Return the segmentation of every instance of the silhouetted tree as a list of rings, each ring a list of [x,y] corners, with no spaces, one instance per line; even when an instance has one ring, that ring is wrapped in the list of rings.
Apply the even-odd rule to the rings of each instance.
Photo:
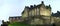
[[[7,22],[3,22],[5,21],[3,19],[2,22],[1,26],[8,26]]]
[[[52,26],[56,26],[55,22],[54,24],[53,22]]]

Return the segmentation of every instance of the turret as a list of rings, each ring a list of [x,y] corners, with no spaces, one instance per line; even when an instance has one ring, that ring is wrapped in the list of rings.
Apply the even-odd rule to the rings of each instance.
[[[40,5],[43,7],[45,7],[44,2],[43,0]]]
[[[51,8],[51,6],[49,5],[50,10]]]
[[[29,6],[25,6],[25,7],[24,11],[28,11],[29,10]]]
[[[25,9],[28,9],[29,7],[30,6],[25,6]]]

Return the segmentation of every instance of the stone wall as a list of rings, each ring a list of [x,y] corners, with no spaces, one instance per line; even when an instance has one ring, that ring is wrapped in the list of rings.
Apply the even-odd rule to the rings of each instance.
[[[32,16],[29,24],[32,24],[37,25],[35,24],[42,25],[47,24],[51,24],[50,20],[51,22],[50,17],[34,17],[32,20]]]

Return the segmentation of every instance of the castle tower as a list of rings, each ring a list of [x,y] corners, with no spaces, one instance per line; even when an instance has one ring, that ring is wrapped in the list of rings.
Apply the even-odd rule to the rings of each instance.
[[[28,11],[29,13],[29,7],[27,6],[25,6],[24,11],[22,13],[22,18],[24,19],[28,17],[29,16]]]

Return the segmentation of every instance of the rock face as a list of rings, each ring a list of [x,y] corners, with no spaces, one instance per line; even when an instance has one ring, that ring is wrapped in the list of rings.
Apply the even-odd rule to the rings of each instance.
[[[31,20],[31,24],[35,25],[38,24],[42,24],[40,25],[44,24],[42,19],[36,18],[33,19],[35,20]]]
[[[31,22],[28,24],[39,25],[51,24],[51,22],[50,17],[38,17],[36,18],[32,18],[34,19],[31,18],[32,19],[28,22]]]

